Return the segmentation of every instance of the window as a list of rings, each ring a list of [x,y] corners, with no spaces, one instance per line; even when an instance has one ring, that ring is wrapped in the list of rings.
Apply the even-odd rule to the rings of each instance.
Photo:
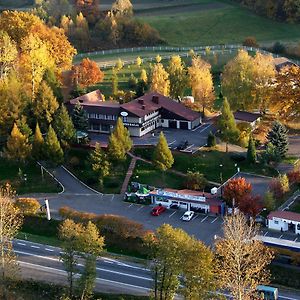
[[[275,225],[276,224],[280,223],[278,221],[274,221]]]
[[[123,117],[123,122],[128,122],[128,117]]]
[[[101,130],[107,132],[109,131],[109,125],[103,124],[101,126]]]
[[[300,230],[300,223],[298,223],[297,226],[297,230]]]

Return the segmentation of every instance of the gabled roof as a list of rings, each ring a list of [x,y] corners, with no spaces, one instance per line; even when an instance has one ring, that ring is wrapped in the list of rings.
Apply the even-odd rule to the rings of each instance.
[[[171,112],[189,121],[193,121],[201,116],[200,114],[190,109],[170,98],[162,95],[158,93],[153,92],[144,95],[130,102],[121,105],[121,108],[139,117],[143,117],[146,115],[162,108]]]
[[[79,102],[84,105],[99,105],[99,102],[104,102],[103,96],[99,89],[86,94],[73,99],[68,102],[71,104],[75,104],[78,102]]]
[[[261,114],[248,112],[244,111],[239,111],[239,110],[234,113],[234,118],[237,120],[248,122],[250,122],[250,123],[255,121],[261,117]]]
[[[268,219],[272,219],[273,217],[278,218],[284,219],[292,221],[300,222],[300,214],[298,213],[293,212],[289,211],[273,211],[268,215]]]

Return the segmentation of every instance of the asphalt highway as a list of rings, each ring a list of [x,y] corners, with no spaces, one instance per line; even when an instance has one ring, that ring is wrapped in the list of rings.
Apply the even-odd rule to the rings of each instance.
[[[96,289],[103,292],[118,293],[140,295],[147,295],[151,290],[153,282],[150,270],[143,265],[114,259],[103,257],[97,260],[96,266],[97,270]],[[60,248],[16,239],[13,244],[15,252],[21,267],[23,276],[32,278],[36,280],[40,280],[63,284],[66,283],[66,274],[63,263],[59,259],[62,250]],[[279,300],[300,300],[300,294],[293,292],[283,292],[280,290]],[[82,268],[83,264],[80,260],[78,268]],[[228,300],[230,299],[229,295],[224,294]]]

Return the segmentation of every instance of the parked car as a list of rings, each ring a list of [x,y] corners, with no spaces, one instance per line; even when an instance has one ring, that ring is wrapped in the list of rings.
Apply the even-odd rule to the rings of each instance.
[[[188,146],[189,145],[187,140],[181,142],[180,143],[177,147],[177,150],[185,150]]]
[[[157,205],[159,206],[154,207],[151,212],[152,215],[154,216],[158,216],[166,210],[167,209],[163,206],[161,205]]]
[[[182,217],[182,220],[185,221],[190,221],[193,217],[195,213],[192,211],[186,211]]]
[[[179,204],[175,203],[172,203],[170,206],[171,209],[179,209]]]

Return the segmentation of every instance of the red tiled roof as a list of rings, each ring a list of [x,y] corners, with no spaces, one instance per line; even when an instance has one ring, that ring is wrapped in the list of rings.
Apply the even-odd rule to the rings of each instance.
[[[69,101],[72,104],[76,104],[78,101],[83,104],[98,105],[99,105],[99,102],[104,102],[103,96],[100,90],[96,90],[94,91],[93,91],[84,95],[78,97]]]
[[[261,115],[257,113],[253,113],[244,111],[239,111],[239,110],[234,113],[234,118],[237,120],[248,122],[252,122],[257,120],[257,119],[261,117]]]
[[[139,117],[142,117],[159,109],[163,108],[189,121],[193,121],[201,116],[196,112],[184,106],[183,104],[179,103],[172,99],[157,93],[152,92],[138,98],[130,102],[120,105],[123,109]],[[153,97],[158,97],[158,103],[153,102]]]
[[[298,213],[293,212],[289,211],[273,211],[268,215],[268,219],[272,219],[273,217],[280,218],[292,221],[300,222],[300,214]]]

